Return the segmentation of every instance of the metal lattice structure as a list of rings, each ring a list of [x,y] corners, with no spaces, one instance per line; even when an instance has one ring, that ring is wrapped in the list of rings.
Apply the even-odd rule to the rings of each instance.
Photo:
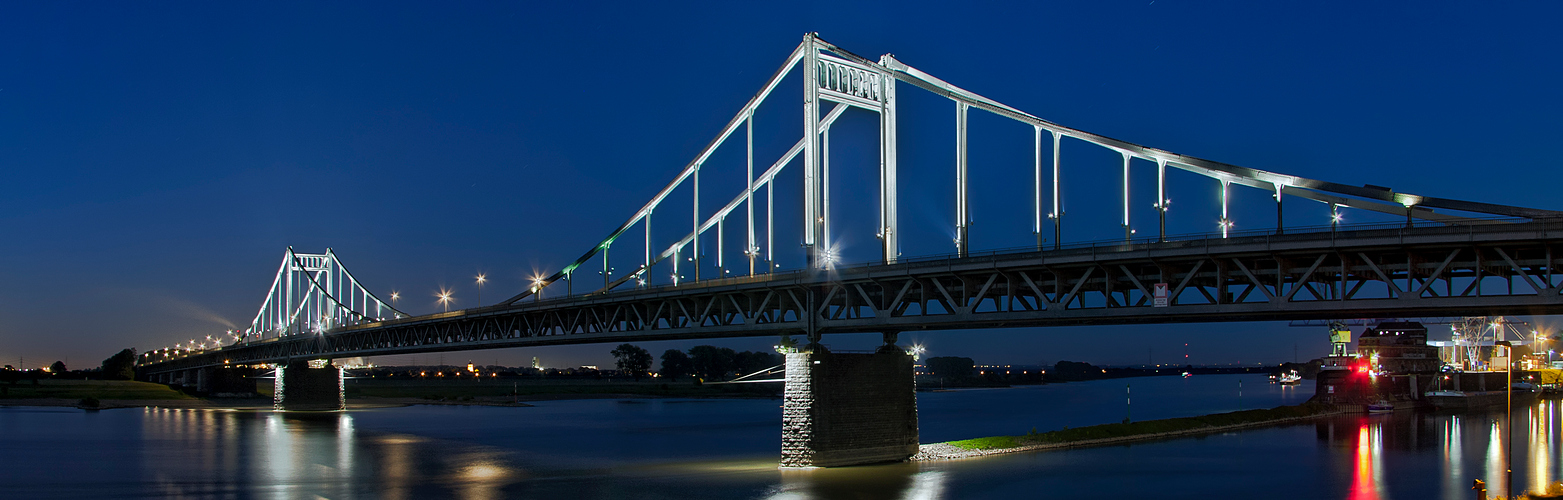
[[[245,343],[305,334],[319,334],[337,328],[406,317],[403,313],[381,300],[346,269],[331,249],[322,254],[301,254],[288,247],[273,283],[249,328],[243,332],[240,341]]]
[[[1563,312],[1563,277],[1555,277],[1553,247],[1563,242],[1563,212],[1421,196],[1371,186],[1357,187],[1221,163],[1123,141],[1056,124],[941,80],[887,55],[871,61],[808,34],[783,64],[701,152],[643,206],[569,265],[495,306],[406,318],[362,288],[331,255],[289,255],[246,339],[269,341],[225,349],[222,356],[235,362],[269,362],[301,357],[339,357],[537,345],[738,336],[876,332],[1059,325],[1554,313]],[[903,258],[898,228],[897,91],[928,91],[955,104],[954,255]],[[967,121],[973,109],[1032,126],[1034,156],[1031,209],[1036,246],[985,253],[972,253],[968,236]],[[881,258],[868,266],[845,266],[831,247],[830,142],[832,125],[851,107],[879,116],[877,210]],[[1123,160],[1122,202],[1124,239],[1105,243],[1063,243],[1064,167],[1059,145],[1067,139],[1117,152]],[[1219,184],[1222,210],[1217,233],[1181,236],[1166,233],[1168,168],[1196,173]],[[754,156],[754,115],[793,72],[801,73],[803,129],[790,149],[759,170]],[[776,270],[774,182],[785,173],[802,179],[803,270]],[[1228,190],[1233,186],[1261,189],[1275,200],[1277,224],[1274,232],[1235,232],[1227,211]],[[1130,174],[1154,167],[1159,230],[1154,237],[1136,237],[1130,223]],[[716,208],[701,205],[701,171],[742,168],[746,183]],[[1283,200],[1292,198],[1327,204],[1334,218],[1329,226],[1283,228]],[[1404,217],[1405,224],[1347,226],[1340,221],[1342,207]],[[615,277],[608,255],[614,244],[639,243],[636,268]],[[573,275],[595,261],[602,265],[603,287],[576,295]],[[689,230],[671,241],[657,241],[651,227],[653,213]],[[740,165],[711,160],[720,145],[742,139],[746,153]],[[691,211],[681,214],[665,204],[681,186],[694,193]],[[742,248],[726,249],[723,234],[735,223],[746,234]],[[730,257],[748,261],[748,273],[733,277],[723,264]],[[671,277],[653,276],[652,268],[671,261]],[[686,260],[694,268],[687,278],[677,269]],[[565,293],[543,291],[563,281]],[[701,268],[717,269],[717,276],[701,276]],[[346,279],[320,279],[336,270]],[[767,109],[796,110],[773,102]],[[193,357],[175,364],[202,363]]]

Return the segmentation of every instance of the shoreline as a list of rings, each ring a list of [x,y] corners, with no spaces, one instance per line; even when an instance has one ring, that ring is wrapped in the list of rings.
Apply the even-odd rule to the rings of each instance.
[[[965,448],[951,443],[988,439],[1007,438],[1019,441],[1041,439],[1051,434],[1070,431],[1055,431],[1028,436],[1010,436],[921,444],[918,452],[907,460],[911,462],[926,462],[950,460],[958,460],[1017,453],[1121,444],[1135,442],[1177,438],[1276,425],[1342,415],[1360,414],[1362,409],[1351,406],[1337,406],[1331,409],[1307,415],[1286,417],[1222,425],[1210,425],[1167,431],[1088,439],[1063,440],[1056,442],[1034,442],[1020,445],[988,448],[980,447]],[[1196,420],[1243,412],[1234,412],[1191,417],[1142,421],[1135,424],[1164,423],[1181,420]],[[1103,429],[1112,426],[1121,426],[1134,424],[1103,424],[1073,430],[1077,432]],[[1249,410],[1254,411],[1274,411],[1283,408],[1298,408],[1298,406],[1283,407],[1267,410]]]
[[[563,393],[559,394],[536,394],[498,400],[434,400],[412,397],[368,397],[347,399],[346,410],[356,410],[420,406],[450,406],[533,407],[532,402],[579,400],[616,399],[776,399],[759,397],[686,397],[620,393],[573,394]],[[97,408],[81,407],[78,400],[62,398],[22,398],[0,399],[0,407],[27,407],[76,408],[84,410],[101,410],[150,407],[172,409],[240,410],[248,411],[274,410],[272,402],[269,398],[192,398],[183,399],[102,399]]]

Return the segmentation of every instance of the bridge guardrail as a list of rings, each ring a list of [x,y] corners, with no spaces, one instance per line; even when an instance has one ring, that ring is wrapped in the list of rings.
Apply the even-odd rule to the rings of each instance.
[[[1256,229],[1240,231],[1228,231],[1226,238],[1220,238],[1221,232],[1188,233],[1169,235],[1164,239],[1155,236],[1142,238],[1086,241],[1039,249],[1034,246],[1002,248],[969,253],[965,258],[953,253],[938,254],[899,258],[896,264],[916,264],[945,261],[981,262],[988,259],[1033,254],[1141,246],[1176,243],[1202,242],[1208,247],[1214,241],[1224,240],[1251,241],[1262,238],[1265,244],[1275,240],[1325,233],[1359,233],[1367,231],[1395,230],[1403,234],[1408,229],[1422,231],[1438,229],[1474,234],[1481,227],[1488,227],[1487,224],[1463,225],[1425,225],[1408,228],[1404,223],[1365,223],[1293,227],[1278,236],[1273,229]],[[696,284],[703,287],[712,287],[804,277],[809,274],[806,269],[794,269],[770,273],[703,280],[676,284],[666,284],[636,289],[635,292],[648,293],[673,290]],[[366,326],[383,326],[409,321],[421,321],[510,310],[528,303],[521,302],[511,306],[490,306],[346,326],[325,333],[349,330]],[[1507,217],[1495,217],[1478,220],[1495,223],[1522,223],[1541,224],[1543,233],[1547,232],[1555,225],[1563,231],[1563,220],[1537,220]],[[598,293],[546,298],[540,297],[536,303],[548,303],[555,304],[596,300],[605,297],[607,293]],[[838,270],[851,270],[886,265],[878,260],[833,266]]]
[[[1256,229],[1237,231],[1228,231],[1226,238],[1221,238],[1221,232],[1187,233],[1168,235],[1164,239],[1158,236],[1128,239],[1097,240],[1066,244],[1039,249],[1035,246],[1014,247],[968,252],[966,259],[988,257],[1109,248],[1115,248],[1127,246],[1196,241],[1208,242],[1222,239],[1233,240],[1255,238],[1286,237],[1308,234],[1354,232],[1377,230],[1401,230],[1408,229],[1404,223],[1365,223],[1293,227],[1281,234],[1269,229]],[[921,263],[961,259],[958,253],[946,253],[897,258],[897,263]],[[1478,218],[1483,222],[1502,223],[1552,223],[1560,221],[1537,220],[1509,217]],[[881,261],[869,261],[833,266],[838,269],[850,269],[882,265]],[[1432,228],[1461,228],[1473,232],[1478,225],[1425,225],[1411,228],[1420,230]]]

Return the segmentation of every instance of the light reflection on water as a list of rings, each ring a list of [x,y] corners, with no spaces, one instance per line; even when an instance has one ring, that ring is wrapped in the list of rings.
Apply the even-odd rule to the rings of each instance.
[[[773,457],[638,464],[599,470],[551,469],[529,471],[519,465],[527,459],[497,448],[400,434],[364,434],[355,429],[356,416],[350,412],[302,413],[144,409],[139,413],[143,440],[162,444],[142,448],[142,462],[151,478],[147,493],[159,496],[186,497],[224,496],[235,493],[262,498],[379,498],[398,499],[448,497],[477,500],[507,498],[528,493],[550,496],[619,497],[632,492],[647,498],[680,498],[681,483],[714,483],[718,494],[733,493],[738,498],[799,499],[832,498],[894,499],[944,499],[943,479],[947,473],[910,463],[847,469],[779,470]],[[643,482],[656,488],[638,491]],[[540,484],[522,485],[529,480]]]
[[[505,451],[457,443],[440,443],[414,435],[390,434],[361,435],[355,428],[355,416],[350,412],[288,413],[206,410],[170,410],[149,408],[142,410],[142,440],[161,444],[142,447],[142,463],[151,475],[151,493],[175,497],[223,495],[239,491],[262,498],[426,498],[431,492],[438,496],[478,500],[505,498],[502,488],[526,476],[511,464]]]
[[[1358,431],[1355,461],[1355,467],[1350,497],[1354,500],[1377,500],[1381,499],[1382,467],[1382,429],[1380,425],[1363,422]]]
[[[1530,437],[1528,442],[1530,469],[1528,475],[1531,480],[1528,485],[1530,490],[1538,492],[1545,491],[1550,481],[1560,478],[1556,472],[1559,468],[1556,462],[1560,452],[1557,437],[1559,430],[1559,408],[1557,400],[1545,400],[1536,405],[1536,411],[1530,415],[1528,433]]]
[[[1440,426],[1443,463],[1442,472],[1445,480],[1443,485],[1444,497],[1449,500],[1457,500],[1466,496],[1459,494],[1459,488],[1469,483],[1464,474],[1463,460],[1464,456],[1461,428],[1461,416],[1453,415]]]
[[[1474,479],[1485,481],[1489,496],[1508,496],[1527,491],[1540,492],[1563,477],[1563,469],[1558,462],[1560,405],[1558,400],[1543,400],[1531,406],[1516,408],[1513,415],[1514,433],[1511,452],[1506,431],[1506,415],[1500,411],[1461,414],[1443,413],[1420,414],[1401,412],[1391,416],[1362,416],[1319,423],[1317,435],[1327,442],[1336,442],[1347,425],[1356,425],[1355,439],[1350,443],[1353,449],[1353,466],[1349,496],[1354,499],[1375,500],[1402,496],[1407,490],[1422,491],[1426,487],[1416,482],[1388,480],[1387,475],[1406,477],[1418,461],[1434,455],[1441,499],[1453,500],[1470,498]],[[1512,460],[1514,492],[1509,493],[1508,480]]]
[[[353,412],[297,413],[157,409],[86,412],[58,409],[0,408],[0,457],[39,457],[22,461],[7,459],[0,469],[0,488],[19,497],[151,496],[265,498],[645,498],[864,499],[1148,497],[1163,498],[1253,497],[1256,491],[1275,492],[1275,498],[1469,498],[1472,479],[1486,480],[1491,494],[1504,494],[1503,413],[1423,414],[1404,412],[1381,416],[1354,416],[1192,438],[958,461],[815,470],[777,470],[777,400],[682,401],[658,400],[625,405],[615,401],[553,401],[534,408],[415,407]],[[1515,412],[1514,481],[1517,489],[1539,489],[1559,478],[1559,402],[1547,400]],[[919,395],[928,408],[924,419],[956,414],[982,429],[1014,425],[1016,414],[1036,408],[1034,401],[1003,405],[1003,396],[1032,398],[1047,390]],[[1121,410],[1120,400],[1103,402],[1103,417]],[[959,421],[924,422],[952,433]],[[88,463],[92,473],[63,474],[59,471]],[[963,410],[981,404],[995,420]]]
[[[1505,495],[1504,488],[1504,481],[1497,479],[1506,477],[1506,469],[1502,430],[1498,421],[1493,421],[1488,424],[1488,438],[1485,443],[1487,447],[1484,476],[1489,486],[1489,492],[1494,494]]]
[[[916,464],[896,464],[858,469],[827,469],[782,471],[780,483],[765,498],[769,500],[804,500],[826,498],[869,498],[919,500],[945,498],[944,479],[947,473],[939,470],[924,470]]]

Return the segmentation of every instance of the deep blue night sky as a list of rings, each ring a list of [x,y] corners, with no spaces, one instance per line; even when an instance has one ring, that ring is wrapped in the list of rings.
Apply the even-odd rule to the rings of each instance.
[[[532,273],[556,271],[634,213],[711,139],[809,31],[867,58],[887,53],[952,83],[1061,124],[1193,156],[1351,185],[1375,184],[1410,193],[1556,210],[1563,107],[1557,4],[1496,7],[1476,2],[1292,3],[1145,1],[997,5],[828,2],[592,5],[520,3],[11,3],[0,5],[0,255],[0,363],[93,365],[124,346],[151,349],[250,323],[289,244],[304,253],[334,248],[353,272],[383,296],[399,289],[409,313],[437,312],[434,291],[454,287],[460,308],[476,304],[473,274],[488,273],[484,303],[517,293]],[[990,363],[1174,361],[1188,347],[1192,363],[1275,362],[1327,352],[1324,331],[1277,324],[1226,324],[1102,327],[904,334],[937,355],[966,355]],[[954,105],[902,84],[901,142],[903,254],[910,256],[952,252]],[[974,111],[972,120],[973,250],[1030,244],[1031,128]],[[874,117],[849,113],[832,142],[837,236],[852,262],[873,259]],[[1118,237],[1118,156],[1065,143],[1066,242]],[[800,137],[797,77],[780,87],[758,117],[756,163],[765,166]],[[1172,178],[1170,233],[1213,232],[1218,211],[1215,182],[1189,175]],[[548,366],[610,363],[611,344],[446,354],[443,361],[522,364],[539,355]],[[1266,193],[1238,188],[1233,214],[1240,230],[1272,227],[1275,219]],[[1135,227],[1152,232],[1154,169],[1135,163]],[[799,168],[790,166],[778,188],[778,219],[796,216]],[[778,227],[776,248],[785,267],[802,262],[795,224]],[[1325,207],[1289,203],[1288,225],[1327,224]],[[738,144],[718,152],[708,171],[742,174]],[[877,335],[828,337],[833,346],[868,348]],[[737,193],[712,186],[702,205],[719,206]],[[721,341],[739,350],[769,347],[772,338]],[[667,217],[666,232],[687,231],[688,213]],[[692,342],[647,344],[655,353]],[[430,355],[380,360],[435,362]],[[1348,211],[1352,222],[1378,219]]]

